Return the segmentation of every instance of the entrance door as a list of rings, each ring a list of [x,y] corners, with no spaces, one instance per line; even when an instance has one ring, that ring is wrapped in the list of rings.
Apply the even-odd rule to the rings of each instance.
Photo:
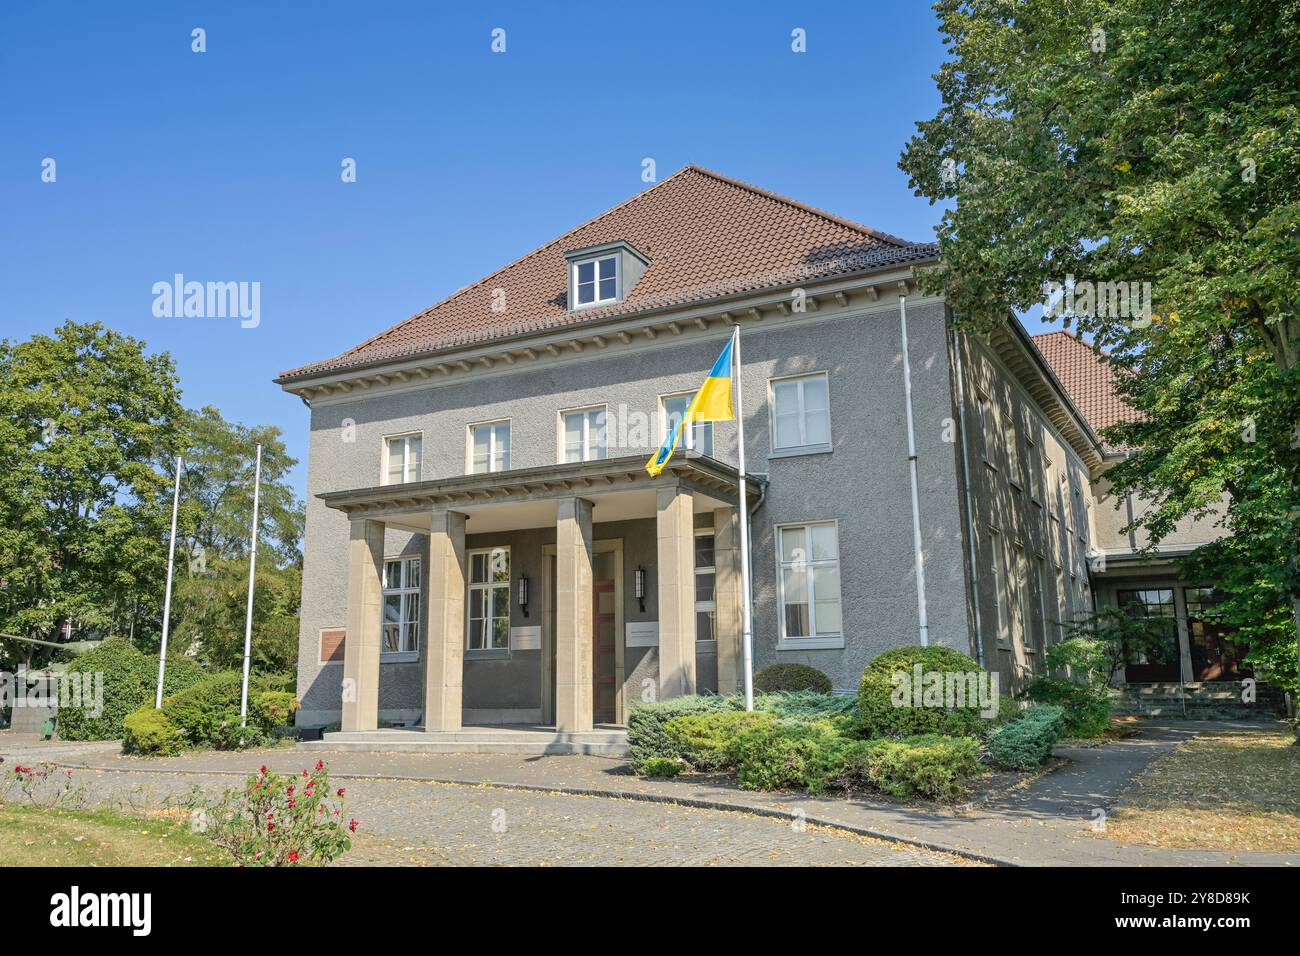
[[[1233,627],[1213,619],[1212,608],[1223,599],[1222,593],[1208,587],[1184,588],[1187,611],[1187,625],[1194,678],[1198,681],[1234,681],[1251,674],[1250,669],[1242,664],[1240,648],[1232,639]]]
[[[1119,606],[1135,617],[1151,619],[1159,622],[1160,640],[1151,648],[1133,653],[1134,660],[1125,667],[1125,678],[1128,683],[1179,682],[1180,660],[1174,592],[1171,588],[1146,588],[1117,591],[1117,598]]]
[[[593,586],[593,715],[594,723],[613,723],[617,720],[616,707],[616,592],[617,588],[615,552],[604,551],[592,554]]]

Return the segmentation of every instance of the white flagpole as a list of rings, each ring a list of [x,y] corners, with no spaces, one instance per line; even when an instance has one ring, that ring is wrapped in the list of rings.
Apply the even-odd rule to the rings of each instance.
[[[739,325],[734,325],[732,341],[733,365],[732,371],[736,402],[735,413],[738,426],[739,516],[742,593],[742,647],[744,678],[745,711],[753,711],[752,595],[749,564],[750,558],[750,544],[744,433],[743,398],[741,372]]]
[[[182,467],[182,455],[177,457],[167,572],[163,615],[158,678],[156,692],[155,709],[160,709],[162,704],[165,670],[165,662],[169,632],[171,592],[172,588],[179,494],[179,485]]]
[[[255,568],[257,551],[260,478],[260,469],[262,453],[262,446],[258,443],[256,450],[255,485],[251,530],[250,567],[246,614],[246,623],[242,670],[241,703],[241,726],[247,726],[248,695],[251,652],[251,634],[253,610]]]

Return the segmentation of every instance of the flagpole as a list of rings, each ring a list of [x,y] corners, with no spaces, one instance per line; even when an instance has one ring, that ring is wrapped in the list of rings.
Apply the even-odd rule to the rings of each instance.
[[[744,432],[743,397],[741,378],[741,370],[739,325],[734,325],[732,339],[733,373],[736,401],[736,417],[738,428],[739,513],[741,578],[742,586],[742,646],[744,682],[745,711],[753,711],[752,595],[749,564],[750,560],[750,543]]]
[[[247,726],[248,695],[251,651],[251,635],[253,608],[255,572],[257,549],[259,498],[260,486],[260,470],[262,455],[262,447],[260,443],[256,446],[256,464],[250,552],[250,569],[247,601],[245,634],[242,669],[241,704],[241,726]]]
[[[159,670],[156,692],[155,709],[160,709],[162,704],[165,670],[165,662],[169,632],[170,609],[173,575],[179,495],[179,485],[183,458],[179,454],[177,457],[168,559],[159,661]]]

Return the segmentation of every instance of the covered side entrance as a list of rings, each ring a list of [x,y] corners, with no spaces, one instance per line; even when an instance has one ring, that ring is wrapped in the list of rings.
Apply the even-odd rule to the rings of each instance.
[[[703,528],[714,541],[710,641],[716,641],[716,689],[729,693],[736,685],[739,663],[739,560],[736,510],[738,477],[733,468],[697,454],[686,454],[653,480],[644,472],[642,455],[324,494],[324,503],[350,519],[342,731],[353,734],[378,729],[380,713],[403,688],[391,688],[381,664],[386,532],[394,529],[414,534],[406,553],[422,553],[420,601],[401,604],[420,607],[418,654],[423,731],[452,734],[472,725],[548,726],[569,734],[625,723],[628,708],[636,702],[696,692],[698,535]]]

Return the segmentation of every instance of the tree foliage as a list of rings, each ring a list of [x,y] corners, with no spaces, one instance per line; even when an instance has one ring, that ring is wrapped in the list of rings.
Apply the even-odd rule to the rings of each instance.
[[[919,195],[953,204],[938,229],[943,266],[920,277],[925,288],[944,293],[967,326],[983,331],[1042,301],[1046,282],[1151,282],[1154,315],[1114,314],[1101,309],[1065,314],[1063,323],[1089,335],[1117,368],[1120,393],[1141,416],[1106,433],[1107,443],[1133,452],[1108,472],[1118,497],[1133,493],[1151,504],[1139,520],[1156,544],[1182,520],[1216,515],[1233,540],[1198,553],[1189,571],[1232,583],[1238,617],[1273,622],[1266,640],[1286,640],[1276,625],[1288,600],[1300,610],[1300,77],[1300,0],[939,0],[935,7],[952,54],[936,77],[943,102],[936,118],[921,123],[899,162]]]

